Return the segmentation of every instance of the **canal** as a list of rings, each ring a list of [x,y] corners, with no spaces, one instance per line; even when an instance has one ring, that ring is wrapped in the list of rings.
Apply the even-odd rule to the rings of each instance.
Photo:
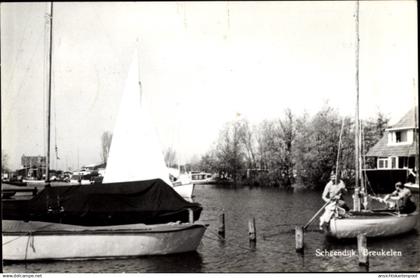
[[[3,266],[3,272],[64,272],[75,273],[79,272],[90,273],[102,272],[117,273],[123,272],[128,273],[146,272],[151,273],[171,273],[202,272],[206,273],[265,272],[363,272],[420,271],[419,240],[420,223],[415,231],[396,237],[384,239],[368,239],[368,251],[377,251],[375,256],[370,256],[370,264],[368,268],[358,265],[357,244],[355,240],[340,242],[328,239],[318,231],[318,221],[314,222],[305,234],[305,249],[303,254],[295,253],[294,225],[303,226],[323,204],[319,192],[307,191],[291,192],[273,188],[257,188],[211,185],[196,185],[194,201],[201,203],[204,208],[200,221],[209,225],[201,244],[196,252],[166,256],[157,256],[123,259],[80,261],[46,262],[11,264]],[[255,245],[250,244],[248,237],[248,220],[255,218],[257,234],[257,240]],[[218,235],[219,215],[225,213],[226,232],[224,241]],[[347,202],[351,205],[351,200],[348,195]],[[418,204],[418,194],[415,198]]]

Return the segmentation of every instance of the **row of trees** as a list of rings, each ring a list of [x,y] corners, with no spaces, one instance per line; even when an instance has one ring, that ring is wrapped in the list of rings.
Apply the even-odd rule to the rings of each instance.
[[[321,188],[327,182],[332,171],[336,171],[337,165],[343,179],[351,184],[354,179],[354,121],[348,117],[342,118],[332,107],[326,106],[311,118],[306,114],[298,117],[293,114],[290,109],[286,110],[282,118],[264,121],[259,124],[251,126],[248,120],[243,118],[226,123],[212,149],[204,155],[195,167],[205,171],[225,173],[236,183],[251,184],[269,186],[280,186],[288,188],[295,184],[313,188]],[[378,113],[377,118],[363,122],[363,150],[364,154],[381,138],[388,123],[388,119],[383,114]],[[340,153],[339,150],[340,132],[341,136]],[[336,159],[339,152],[341,157]],[[373,163],[367,160],[366,164]]]
[[[327,182],[332,171],[339,171],[341,178],[351,185],[354,181],[354,164],[355,159],[354,148],[354,122],[352,118],[340,116],[335,109],[326,105],[317,113],[311,117],[307,114],[296,116],[287,108],[281,118],[267,120],[252,126],[246,118],[240,118],[226,123],[221,130],[218,138],[211,149],[198,161],[186,166],[190,170],[201,170],[209,172],[216,172],[230,179],[236,184],[248,184],[266,186],[276,186],[288,188],[295,184],[312,188],[321,188]],[[381,139],[389,120],[380,111],[375,118],[363,122],[362,139],[362,150],[364,154]],[[102,136],[102,159],[106,162],[112,137],[111,132],[104,132]],[[177,166],[177,154],[171,147],[165,150],[165,161],[167,165],[173,167]],[[365,167],[372,167],[374,162],[367,159]]]

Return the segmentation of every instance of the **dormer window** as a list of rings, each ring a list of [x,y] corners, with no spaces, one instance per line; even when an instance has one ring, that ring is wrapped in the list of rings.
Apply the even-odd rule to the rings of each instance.
[[[407,142],[407,131],[397,131],[396,133],[395,131],[396,137],[396,143],[400,143]]]
[[[413,130],[409,130],[405,129],[406,130],[390,130],[388,136],[388,145],[399,145],[412,144],[413,140]]]

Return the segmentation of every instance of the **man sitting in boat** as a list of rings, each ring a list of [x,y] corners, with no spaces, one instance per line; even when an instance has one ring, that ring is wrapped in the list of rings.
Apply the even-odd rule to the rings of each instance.
[[[330,175],[330,180],[326,185],[322,194],[322,198],[325,202],[329,202],[337,200],[337,205],[342,208],[346,211],[349,211],[349,207],[346,204],[343,199],[343,194],[347,193],[347,190],[344,183],[341,179],[338,183],[337,178],[335,174]]]
[[[330,221],[333,216],[339,218],[344,217],[346,214],[346,210],[342,208],[338,205],[339,200],[337,199],[330,202],[327,206],[326,204],[325,210],[323,214],[320,218],[320,229],[323,230],[328,230],[328,225]]]
[[[416,206],[414,202],[411,200],[411,195],[412,197],[411,191],[407,188],[405,188],[403,184],[401,182],[397,182],[395,185],[396,190],[390,194],[386,195],[384,199],[383,198],[384,202],[391,202],[392,206],[397,209],[398,209],[400,213],[406,214],[414,212],[416,210]]]
[[[323,192],[322,197],[325,202],[330,204],[326,205],[324,214],[320,218],[320,229],[325,230],[328,226],[328,224],[333,216],[337,217],[341,217],[345,215],[349,208],[344,201],[342,195],[347,192],[344,182],[341,180],[338,182],[335,174],[332,174],[329,181],[325,187]]]

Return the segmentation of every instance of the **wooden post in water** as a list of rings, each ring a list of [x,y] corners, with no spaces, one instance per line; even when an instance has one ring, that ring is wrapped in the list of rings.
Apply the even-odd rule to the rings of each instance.
[[[358,251],[359,265],[365,265],[365,266],[369,265],[369,261],[367,245],[367,241],[366,234],[358,234],[357,239]]]
[[[297,226],[295,228],[295,234],[296,252],[303,252],[304,246],[304,231],[303,227]]]
[[[194,223],[194,214],[192,209],[190,208],[188,209],[189,215],[189,223],[192,223],[190,224]]]
[[[225,236],[225,216],[224,211],[219,217],[219,221],[218,234],[222,237],[224,238]]]
[[[353,198],[353,210],[355,211],[359,211],[361,210],[360,201],[360,190],[357,186],[357,188],[355,188]]]
[[[248,223],[249,233],[249,240],[252,242],[256,242],[256,231],[255,218],[251,218],[253,219],[250,219]]]

